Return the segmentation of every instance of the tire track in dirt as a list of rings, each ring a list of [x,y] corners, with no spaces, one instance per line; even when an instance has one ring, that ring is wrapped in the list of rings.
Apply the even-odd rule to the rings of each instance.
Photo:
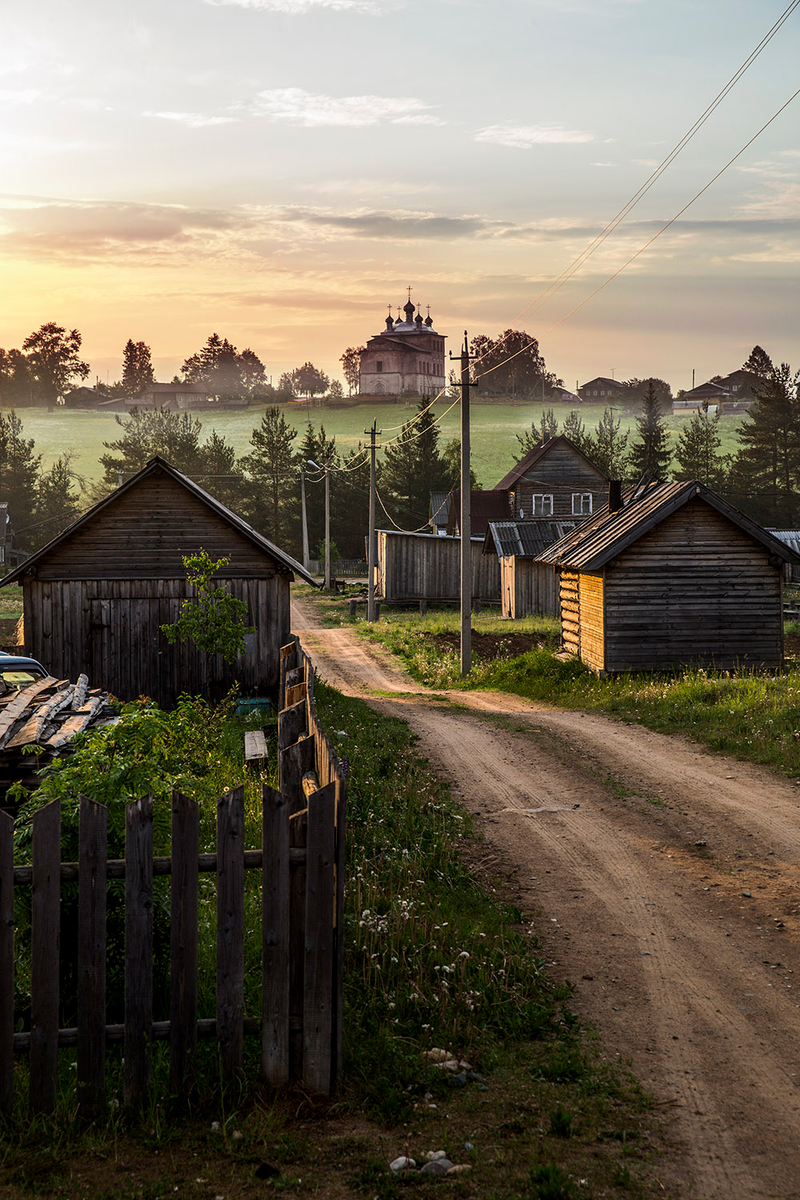
[[[657,1172],[673,1194],[706,1199],[800,1197],[800,1026],[793,982],[800,963],[800,929],[795,909],[800,908],[800,819],[797,789],[770,773],[665,736],[596,715],[546,709],[512,696],[487,693],[433,693],[412,684],[386,652],[375,652],[348,629],[314,629],[314,613],[305,606],[302,639],[321,675],[334,685],[410,722],[428,759],[450,780],[468,808],[478,816],[498,862],[515,872],[520,908],[541,912],[537,926],[554,973],[577,981],[575,1008],[597,1025],[608,1048],[630,1058],[637,1074],[673,1112],[668,1132],[675,1151]]]

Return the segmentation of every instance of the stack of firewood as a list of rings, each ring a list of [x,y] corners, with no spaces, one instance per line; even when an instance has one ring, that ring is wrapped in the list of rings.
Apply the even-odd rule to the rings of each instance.
[[[75,684],[48,676],[18,691],[13,690],[0,697],[0,797],[4,797],[11,784],[20,781],[27,787],[36,787],[36,773],[66,749],[74,736],[92,726],[106,724],[117,717],[108,693],[99,689],[90,689],[87,675],[81,674]],[[35,754],[26,748],[34,745],[40,748]]]

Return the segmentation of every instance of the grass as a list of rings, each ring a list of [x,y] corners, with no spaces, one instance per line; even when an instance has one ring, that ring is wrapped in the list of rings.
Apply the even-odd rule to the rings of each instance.
[[[75,470],[92,482],[102,475],[99,459],[105,452],[104,441],[115,439],[121,432],[113,414],[82,411],[20,409],[26,438],[33,437],[47,467],[65,451],[73,451]],[[482,486],[491,487],[504,476],[515,460],[519,447],[515,436],[529,430],[532,420],[540,420],[542,402],[485,403],[475,400],[471,412],[473,465]],[[346,453],[364,439],[364,429],[375,417],[387,440],[396,434],[391,431],[412,416],[416,405],[404,403],[360,404],[336,408],[310,408],[310,418],[315,427],[324,424],[328,436],[335,435],[339,447]],[[199,415],[207,435],[213,428],[231,442],[239,455],[248,451],[252,429],[258,425],[264,409],[255,408]],[[727,417],[721,421],[722,450],[725,454],[737,448],[735,433],[743,418]],[[442,441],[461,436],[457,405],[440,422]],[[287,418],[302,435],[309,414],[304,406],[288,405]],[[600,419],[604,405],[586,405],[579,407],[587,429],[592,430]],[[665,418],[672,445],[688,419],[669,414]],[[635,429],[635,416],[620,408],[614,414],[621,419],[622,432]],[[552,405],[560,423],[573,408],[569,405]],[[452,401],[442,399],[434,408],[436,414],[443,413]]]
[[[620,1063],[609,1061],[591,1032],[582,1028],[569,1008],[570,986],[553,984],[539,951],[534,918],[504,901],[502,880],[483,881],[471,866],[483,853],[468,816],[416,752],[409,727],[319,683],[316,692],[318,710],[348,768],[348,862],[345,981],[345,1071],[340,1092],[332,1102],[316,1103],[296,1087],[271,1095],[257,1080],[258,1039],[248,1039],[247,1075],[241,1087],[223,1094],[215,1084],[212,1048],[202,1046],[206,1079],[189,1113],[168,1095],[165,1047],[157,1046],[153,1102],[135,1117],[112,1105],[106,1118],[87,1129],[75,1121],[74,1058],[62,1053],[58,1114],[31,1123],[21,1099],[13,1120],[0,1132],[0,1191],[13,1200],[29,1195],[128,1197],[236,1195],[247,1198],[267,1190],[319,1197],[400,1198],[407,1185],[389,1174],[386,1164],[402,1152],[420,1159],[426,1150],[444,1148],[454,1161],[473,1167],[452,1186],[465,1200],[644,1194],[652,1186],[654,1121],[647,1098]],[[437,1046],[468,1062],[477,1074],[458,1089],[424,1055]],[[109,1080],[112,1099],[119,1099],[120,1055],[113,1051]],[[441,1190],[441,1181],[419,1178],[414,1189],[423,1197]]]
[[[489,613],[473,614],[473,631],[504,637],[517,632],[535,634],[544,644],[520,656],[475,661],[469,680],[461,678],[458,650],[444,643],[443,635],[455,635],[460,627],[457,610],[430,611],[424,618],[413,612],[384,609],[381,620],[370,626],[361,615],[352,622],[343,603],[317,593],[310,597],[327,623],[353,624],[360,636],[377,642],[397,656],[414,680],[435,689],[492,689],[520,695],[533,701],[564,708],[599,711],[664,732],[689,736],[713,749],[759,763],[792,777],[800,776],[800,662],[788,658],[786,671],[774,675],[756,670],[720,671],[687,668],[670,673],[637,673],[599,679],[577,660],[556,657],[558,622],[545,618],[529,618],[511,623]],[[786,633],[800,632],[800,622],[786,622]]]
[[[15,619],[21,617],[23,610],[23,590],[21,585],[16,584],[12,584],[0,590],[0,619]]]

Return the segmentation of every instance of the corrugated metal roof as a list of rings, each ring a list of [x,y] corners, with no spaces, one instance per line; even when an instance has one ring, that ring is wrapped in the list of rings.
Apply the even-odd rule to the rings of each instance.
[[[571,569],[591,571],[599,569],[670,515],[695,497],[699,497],[771,551],[787,561],[800,561],[800,555],[698,481],[649,484],[643,488],[629,488],[623,494],[623,507],[610,514],[607,504],[600,511],[539,555],[537,560]]]
[[[578,521],[531,520],[521,521],[491,521],[484,541],[484,554],[495,554],[499,557],[515,556],[535,558],[555,542],[577,527],[582,522]]]
[[[609,478],[600,468],[564,434],[559,434],[530,451],[503,477],[493,490],[508,490],[514,487],[520,478],[537,462],[552,450],[559,443],[565,443],[586,461],[591,468],[595,470],[600,478],[605,479]]]
[[[442,526],[447,525],[450,503],[450,493],[442,491],[431,491],[430,496],[429,523],[433,525]]]
[[[800,530],[791,530],[770,528],[766,531],[800,555]]]

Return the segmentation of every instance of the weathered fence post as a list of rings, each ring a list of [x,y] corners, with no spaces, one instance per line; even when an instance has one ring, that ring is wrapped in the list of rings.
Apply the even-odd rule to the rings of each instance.
[[[197,976],[198,959],[199,879],[198,867],[199,845],[199,811],[197,803],[174,791],[172,797],[171,870],[171,973],[170,996],[170,1088],[173,1095],[190,1090],[194,1082],[194,1062],[197,1034],[198,988]]]
[[[331,1085],[333,1041],[332,1018],[332,983],[334,960],[334,911],[335,897],[334,880],[336,784],[331,783],[308,795],[306,870],[303,1035],[303,1081],[316,1092],[327,1093]]]
[[[10,1115],[13,1104],[14,986],[13,841],[14,822],[6,813],[0,813],[0,1114]]]
[[[85,796],[80,796],[79,852],[79,942],[78,983],[77,1072],[79,1113],[83,1117],[93,1117],[101,1110],[105,1097],[106,956],[107,842],[107,808]]]
[[[289,992],[290,930],[289,807],[282,794],[264,785],[262,792],[263,855],[262,860],[262,1068],[266,1082],[273,1085],[283,1084],[289,1080],[289,1034],[290,996]]]
[[[60,801],[54,801],[35,813],[33,819],[31,975],[30,1102],[30,1110],[35,1113],[52,1111],[55,1105],[59,1024],[60,871]]]
[[[243,1068],[244,1056],[243,1038],[244,1004],[244,788],[238,787],[219,799],[217,809],[217,1039],[222,1075],[229,1080]]]
[[[342,1068],[343,1048],[343,988],[344,966],[344,907],[346,840],[346,780],[340,777],[337,781],[336,816],[336,869],[335,892],[335,971],[332,984],[334,1037],[331,1088],[336,1084]]]
[[[124,1098],[127,1105],[140,1104],[145,1100],[150,1081],[151,1065],[153,966],[153,796],[148,795],[126,807],[125,930],[125,1019],[124,1042]]]

